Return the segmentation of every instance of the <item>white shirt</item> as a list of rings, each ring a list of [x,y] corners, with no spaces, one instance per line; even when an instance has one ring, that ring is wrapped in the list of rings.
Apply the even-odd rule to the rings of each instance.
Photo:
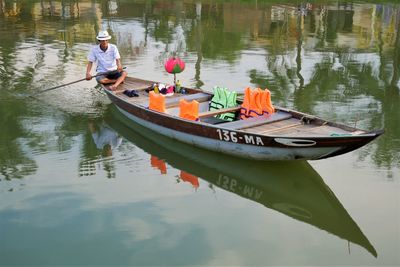
[[[104,72],[116,70],[117,68],[116,60],[121,58],[118,49],[115,45],[111,44],[108,44],[108,47],[106,51],[101,50],[100,45],[97,45],[91,48],[91,49],[88,56],[88,61],[91,62],[96,62],[97,66],[96,71],[99,72]]]

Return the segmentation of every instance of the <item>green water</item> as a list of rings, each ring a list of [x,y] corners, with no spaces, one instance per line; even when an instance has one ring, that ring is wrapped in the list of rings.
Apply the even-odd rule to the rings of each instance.
[[[400,6],[396,0],[382,3],[341,1],[286,2],[278,1],[16,1],[2,0],[0,4],[0,265],[75,266],[312,266],[400,266],[400,69]],[[247,86],[269,88],[275,104],[370,130],[384,128],[385,134],[368,145],[348,154],[324,160],[305,162],[259,162],[240,160],[193,148],[162,137],[136,125],[125,125],[123,118],[93,81],[85,81],[41,94],[39,90],[81,79],[85,76],[86,57],[99,29],[107,29],[112,36],[111,42],[119,47],[123,63],[130,75],[145,79],[172,82],[174,78],[164,70],[163,61],[174,53],[186,61],[186,69],[177,76],[183,85],[210,90],[217,85],[241,92]],[[111,142],[112,150],[103,145]]]

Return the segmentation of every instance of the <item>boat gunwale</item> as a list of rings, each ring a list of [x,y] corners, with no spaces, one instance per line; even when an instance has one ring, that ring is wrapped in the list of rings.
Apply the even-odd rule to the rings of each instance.
[[[385,131],[382,129],[378,129],[369,131],[347,125],[347,124],[330,121],[322,118],[315,115],[309,114],[294,110],[278,106],[275,106],[275,109],[278,110],[289,113],[296,119],[299,119],[301,122],[303,119],[310,120],[314,120],[319,122],[318,124],[316,123],[314,124],[319,126],[325,124],[329,126],[334,127],[350,132],[360,131],[364,132],[353,136],[367,136],[374,133],[380,135]],[[142,82],[143,84],[150,85],[158,82],[128,76],[126,81],[137,82]],[[136,105],[136,103],[128,101],[109,90],[106,85],[101,84],[104,90],[116,96],[120,99],[125,101],[129,104]],[[196,88],[190,88],[184,87],[191,92],[195,92],[207,94],[213,96],[211,92]],[[343,137],[341,136],[318,136],[321,137]],[[211,126],[213,125],[203,122],[206,126]],[[260,136],[276,136],[274,135],[266,135],[260,134]],[[242,102],[239,98],[238,102],[239,106]],[[165,113],[164,115],[168,116],[172,116],[171,114]],[[310,136],[306,138],[316,138],[316,136]],[[176,117],[178,119],[182,119],[177,116]],[[234,131],[241,131],[238,129]],[[139,104],[140,106],[147,107]],[[246,129],[252,128],[251,126]],[[224,124],[218,124],[221,126]],[[226,129],[232,131],[232,129]],[[220,128],[225,128],[223,127],[217,127]]]
[[[140,90],[141,101],[136,98],[130,99],[121,92],[125,90],[111,91],[107,85],[100,85],[113,104],[117,106],[129,121],[135,121],[152,130],[182,142],[214,151],[239,157],[260,160],[315,160],[332,157],[353,151],[367,144],[385,132],[383,129],[368,131],[342,124],[328,121],[316,116],[276,106],[276,111],[289,112],[293,116],[287,119],[299,120],[299,125],[310,125],[310,128],[322,126],[335,127],[340,131],[334,135],[317,135],[304,136],[299,135],[271,134],[248,130],[260,126],[246,127],[242,129],[231,129],[224,127],[223,123],[215,124],[199,121],[194,121],[181,118],[176,114],[172,114],[155,111],[148,108],[147,102],[141,100],[149,97],[143,91],[149,92],[154,82],[150,81],[128,77],[127,83],[121,84],[122,90],[131,86]],[[202,90],[185,87],[186,93],[181,96],[201,93],[209,95],[211,100],[213,93]],[[180,95],[174,94],[172,102],[179,102]],[[237,103],[241,103],[240,98]]]
[[[223,127],[223,124],[217,124],[215,125],[200,121],[195,121],[187,120],[171,114],[151,110],[146,106],[142,104],[129,101],[124,97],[122,97],[109,90],[104,86],[103,87],[108,94],[116,98],[130,106],[134,106],[140,109],[153,114],[157,115],[161,117],[167,117],[173,120],[209,128],[226,130],[230,132],[236,132],[242,134],[252,135],[264,138],[268,138],[303,139],[307,139],[317,141],[336,140],[340,140],[344,141],[348,139],[370,138],[374,138],[382,134],[385,130],[375,130],[367,132],[361,129],[357,128],[353,128],[351,129],[362,131],[366,133],[355,134],[357,135],[333,136],[291,136],[273,135],[261,134],[252,132],[244,131],[240,129],[230,129]],[[284,108],[276,107],[277,110],[281,110],[285,112],[288,112],[296,116],[301,115],[309,115],[304,113],[303,113]],[[332,123],[316,116],[310,115],[312,118],[321,120],[328,123]],[[161,125],[164,127],[172,128],[167,126]],[[213,95],[208,92],[204,92],[211,95]],[[199,92],[203,92],[202,90],[198,90]]]

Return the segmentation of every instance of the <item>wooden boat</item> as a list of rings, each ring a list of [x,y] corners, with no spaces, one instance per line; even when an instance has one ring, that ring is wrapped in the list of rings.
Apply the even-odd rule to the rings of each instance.
[[[268,208],[290,217],[298,221],[306,223],[364,248],[377,258],[377,252],[366,236],[319,174],[315,171],[307,161],[271,162],[265,162],[239,158],[227,155],[223,155],[189,145],[158,134],[151,130],[133,122],[127,123],[126,119],[119,111],[112,107],[105,119],[106,124],[112,129],[136,146],[149,153],[149,165],[151,164],[150,160],[154,156],[170,165],[164,170],[169,173],[172,167],[190,174],[201,181],[197,183],[190,182],[199,186],[202,191],[205,184],[202,180],[222,189],[260,204]]]
[[[383,133],[384,130],[368,131],[324,120],[315,116],[283,108],[275,107],[276,112],[270,115],[228,122],[214,119],[214,115],[240,110],[241,101],[239,100],[236,107],[209,111],[209,104],[213,94],[199,89],[184,88],[185,93],[176,93],[171,96],[167,96],[165,102],[166,112],[159,112],[149,108],[149,89],[156,82],[129,77],[120,85],[116,91],[111,91],[108,86],[102,86],[108,97],[127,118],[158,133],[191,145],[226,154],[244,158],[260,160],[313,160],[327,158],[347,153],[365,145]],[[199,101],[199,120],[195,121],[179,118],[179,102],[182,98],[188,101],[195,100]],[[135,90],[137,97],[130,97],[124,94],[124,90]]]

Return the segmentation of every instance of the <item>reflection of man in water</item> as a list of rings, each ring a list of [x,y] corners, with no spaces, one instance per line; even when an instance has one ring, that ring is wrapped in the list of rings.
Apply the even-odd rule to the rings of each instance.
[[[96,145],[97,148],[102,150],[102,155],[106,157],[111,156],[112,156],[112,150],[116,148],[121,144],[122,140],[122,138],[113,130],[106,126],[107,125],[102,124],[98,126],[92,122],[89,123],[89,128],[92,134],[92,136],[93,140]]]

